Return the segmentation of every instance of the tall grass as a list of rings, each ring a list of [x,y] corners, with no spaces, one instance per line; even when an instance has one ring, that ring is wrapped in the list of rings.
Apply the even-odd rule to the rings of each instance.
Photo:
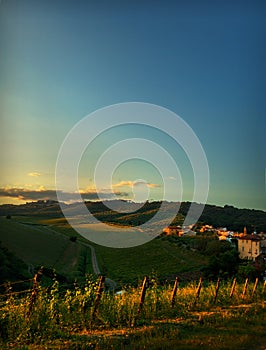
[[[184,319],[194,313],[206,311],[236,307],[242,304],[249,305],[253,307],[261,308],[263,304],[265,291],[263,285],[259,284],[256,293],[252,295],[253,285],[249,285],[245,296],[242,295],[243,284],[238,284],[233,297],[229,298],[232,282],[228,281],[221,282],[218,296],[214,304],[215,283],[203,284],[199,297],[195,298],[198,283],[191,283],[185,286],[179,286],[174,305],[171,305],[172,285],[160,286],[154,279],[148,288],[142,310],[138,313],[140,297],[140,288],[128,288],[124,294],[120,295],[109,292],[103,292],[98,308],[94,311],[96,295],[98,288],[98,281],[89,279],[83,288],[77,286],[62,292],[57,281],[48,289],[39,286],[34,297],[30,294],[21,298],[15,298],[11,295],[7,296],[0,309],[0,347],[15,343],[37,344],[50,339],[67,338],[72,334],[87,330],[119,328],[144,325],[148,326],[153,322],[168,319]],[[219,324],[222,316],[216,312],[208,321],[210,325]],[[235,311],[235,315],[240,314]]]

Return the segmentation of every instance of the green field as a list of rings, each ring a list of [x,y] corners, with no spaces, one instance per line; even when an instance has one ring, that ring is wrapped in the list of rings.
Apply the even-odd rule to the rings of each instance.
[[[129,283],[135,284],[145,275],[149,275],[153,274],[162,279],[171,278],[173,275],[192,272],[197,275],[200,271],[202,267],[206,266],[208,262],[208,258],[199,253],[171,243],[167,240],[155,239],[147,243],[136,247],[128,248],[111,248],[98,245],[91,242],[89,243],[94,246],[101,272],[120,284]],[[66,223],[65,219],[54,219],[42,220],[41,222],[45,224],[52,225],[54,229],[72,232],[70,226]],[[93,232],[97,232],[101,226],[95,225],[91,225]],[[109,229],[115,231],[115,226]]]
[[[128,283],[135,284],[146,275],[154,274],[163,279],[172,277],[177,274],[191,272],[195,273],[199,272],[201,268],[207,264],[208,259],[201,254],[160,239],[155,239],[148,243],[137,247],[120,249],[101,246],[87,241],[81,237],[66,223],[65,219],[59,218],[30,217],[30,216],[17,217],[13,216],[12,219],[0,218],[0,224],[1,232],[0,237],[0,241],[13,253],[28,264],[35,266],[43,265],[47,267],[51,267],[56,269],[58,273],[69,276],[74,276],[80,268],[81,260],[86,260],[87,267],[85,272],[92,273],[92,268],[89,255],[91,250],[81,244],[87,242],[94,246],[98,262],[101,272],[121,285]],[[79,239],[75,242],[70,241],[70,236],[77,236]],[[97,233],[97,225],[93,225],[93,231]]]
[[[72,242],[69,236],[58,229],[56,230],[52,227],[42,225],[37,221],[29,217],[18,218],[9,220],[5,218],[0,218],[0,240],[5,247],[19,258],[29,265],[33,265],[33,267],[42,266],[50,268],[54,268],[57,272],[66,276],[78,276],[84,269],[80,266],[86,257],[87,272],[91,273],[92,269],[90,261],[90,250],[82,245],[78,242]]]
[[[95,249],[100,267],[105,274],[112,279],[123,284],[125,282],[130,283],[134,283],[140,279],[142,279],[144,275],[151,275],[153,274],[162,279],[170,278],[175,275],[187,272],[199,272],[201,268],[207,264],[208,259],[198,253],[180,247],[165,240],[155,239],[154,240],[146,244],[137,247],[120,249],[118,248],[109,248],[97,245],[95,245]]]

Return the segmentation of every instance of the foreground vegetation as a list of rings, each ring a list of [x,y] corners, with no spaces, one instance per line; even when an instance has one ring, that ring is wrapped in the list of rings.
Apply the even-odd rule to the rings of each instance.
[[[232,282],[222,281],[216,301],[214,297],[216,285],[213,283],[203,284],[200,291],[197,283],[191,283],[185,286],[179,286],[174,302],[172,303],[173,284],[159,285],[155,279],[151,280],[146,292],[146,297],[141,308],[140,303],[141,288],[127,287],[124,293],[118,294],[107,292],[99,293],[99,282],[90,277],[83,288],[76,285],[73,289],[62,290],[56,280],[50,288],[43,288],[39,284],[35,284],[31,292],[20,298],[13,295],[11,289],[2,299],[0,310],[0,348],[5,349],[143,349],[166,349],[171,348],[186,349],[205,348],[228,349],[264,349],[266,320],[264,306],[265,286],[260,282],[255,291],[253,282],[245,290],[243,284],[237,284],[234,294],[230,296],[232,289]]]

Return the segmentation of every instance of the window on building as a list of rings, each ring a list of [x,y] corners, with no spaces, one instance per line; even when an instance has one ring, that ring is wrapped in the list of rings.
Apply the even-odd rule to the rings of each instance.
[[[242,247],[242,251],[244,251],[244,247]]]

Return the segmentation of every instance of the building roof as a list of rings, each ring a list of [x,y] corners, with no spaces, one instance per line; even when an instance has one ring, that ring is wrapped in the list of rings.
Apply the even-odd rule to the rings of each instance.
[[[262,239],[256,235],[252,234],[249,234],[238,238],[240,240],[248,240],[255,241],[259,241]]]

